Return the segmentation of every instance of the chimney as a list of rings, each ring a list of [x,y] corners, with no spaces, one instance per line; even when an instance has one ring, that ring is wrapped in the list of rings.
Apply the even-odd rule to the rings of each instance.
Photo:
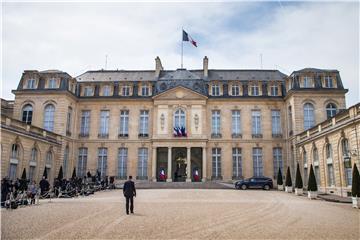
[[[155,77],[156,77],[158,78],[160,74],[160,71],[163,70],[163,66],[162,66],[160,58],[158,56],[155,58],[156,66],[155,73]]]
[[[206,55],[203,60],[203,64],[204,78],[207,78],[208,76],[208,59]]]

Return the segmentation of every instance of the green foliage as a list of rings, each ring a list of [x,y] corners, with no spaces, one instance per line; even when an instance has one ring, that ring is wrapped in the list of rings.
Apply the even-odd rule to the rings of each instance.
[[[319,190],[317,188],[317,184],[315,176],[313,169],[313,167],[311,163],[309,176],[308,183],[308,191],[315,191]]]
[[[303,187],[303,183],[300,171],[299,164],[298,162],[297,164],[296,176],[295,183],[295,188],[302,189]]]
[[[287,170],[285,182],[286,186],[291,187],[292,185],[291,175],[290,171],[290,167],[288,167]]]
[[[352,196],[355,197],[360,197],[360,177],[358,169],[355,163],[353,167],[352,182]]]
[[[283,185],[283,180],[282,175],[281,168],[279,168],[277,176],[277,185]]]

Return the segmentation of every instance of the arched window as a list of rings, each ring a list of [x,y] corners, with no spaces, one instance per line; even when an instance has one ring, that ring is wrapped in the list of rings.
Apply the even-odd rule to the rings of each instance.
[[[186,128],[185,111],[184,111],[181,109],[177,109],[174,114],[174,128],[182,128],[182,127]]]
[[[343,139],[341,142],[342,153],[344,164],[344,174],[346,182],[348,186],[352,185],[352,173],[351,158],[349,152],[349,146],[348,139]]]
[[[327,118],[330,118],[336,115],[337,109],[336,105],[332,103],[330,103],[326,105],[326,110]]]
[[[312,104],[310,103],[306,103],[303,108],[304,112],[304,130],[306,130],[314,126],[315,124],[314,112],[314,108]]]
[[[28,104],[24,106],[22,112],[22,121],[28,124],[31,124],[32,120],[33,111],[33,107],[29,104]]]
[[[320,175],[319,164],[319,160],[318,149],[315,147],[313,150],[313,158],[314,168],[315,176],[317,184],[317,185],[321,185],[320,180],[321,182]]]
[[[304,170],[303,168],[304,174],[304,181],[303,181],[305,186],[307,186],[308,174],[307,158],[307,153],[305,149],[303,149],[303,162]]]
[[[327,144],[326,146],[326,150],[327,168],[327,172],[328,186],[334,186],[335,184],[334,171],[332,157],[332,148],[331,144]]]
[[[66,179],[67,175],[68,162],[69,156],[69,148],[67,145],[64,152],[63,167],[63,175]]]
[[[18,144],[14,144],[12,145],[11,158],[15,159],[18,159],[19,157],[19,146]]]
[[[17,175],[17,166],[19,162],[20,148],[18,144],[13,144],[12,146],[10,162],[9,171],[9,178],[12,180],[16,179]]]
[[[52,165],[53,155],[52,157],[52,152],[50,151],[48,151],[46,155],[46,165]]]
[[[44,129],[48,131],[53,131],[54,129],[54,115],[55,109],[54,105],[50,104],[49,104],[45,107],[44,116]]]
[[[34,147],[33,146],[31,153],[31,158],[29,164],[29,179],[30,181],[34,180],[36,168],[38,156],[38,152],[36,148]]]
[[[331,144],[327,144],[326,147],[326,159],[332,159],[332,148]]]

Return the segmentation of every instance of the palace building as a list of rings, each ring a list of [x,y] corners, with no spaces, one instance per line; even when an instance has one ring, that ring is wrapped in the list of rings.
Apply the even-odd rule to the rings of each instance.
[[[345,97],[346,93],[338,71],[309,68],[295,71],[289,76],[277,70],[230,70],[208,69],[208,57],[203,58],[203,69],[193,70],[182,69],[164,70],[159,56],[155,60],[155,70],[108,70],[88,71],[75,78],[65,72],[54,70],[43,71],[29,70],[24,71],[14,95],[15,101],[2,100],[1,131],[1,176],[20,177],[24,167],[30,178],[39,181],[46,167],[50,179],[54,179],[62,165],[65,177],[70,178],[74,167],[78,176],[99,171],[102,176],[114,176],[118,179],[124,179],[131,174],[139,180],[160,181],[160,172],[164,172],[168,181],[228,181],[255,176],[266,176],[275,179],[280,167],[284,175],[288,165],[294,178],[296,165],[300,163],[304,180],[307,176],[310,164],[314,165],[320,190],[345,195],[349,190],[351,167],[355,162],[360,165],[358,153],[359,139],[359,104],[346,110]]]

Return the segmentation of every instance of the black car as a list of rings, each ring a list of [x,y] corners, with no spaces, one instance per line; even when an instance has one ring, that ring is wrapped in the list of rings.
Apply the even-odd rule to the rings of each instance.
[[[245,190],[249,188],[261,188],[265,190],[271,190],[269,189],[273,188],[273,182],[271,178],[265,177],[253,177],[251,178],[245,179],[235,182],[235,188]]]

